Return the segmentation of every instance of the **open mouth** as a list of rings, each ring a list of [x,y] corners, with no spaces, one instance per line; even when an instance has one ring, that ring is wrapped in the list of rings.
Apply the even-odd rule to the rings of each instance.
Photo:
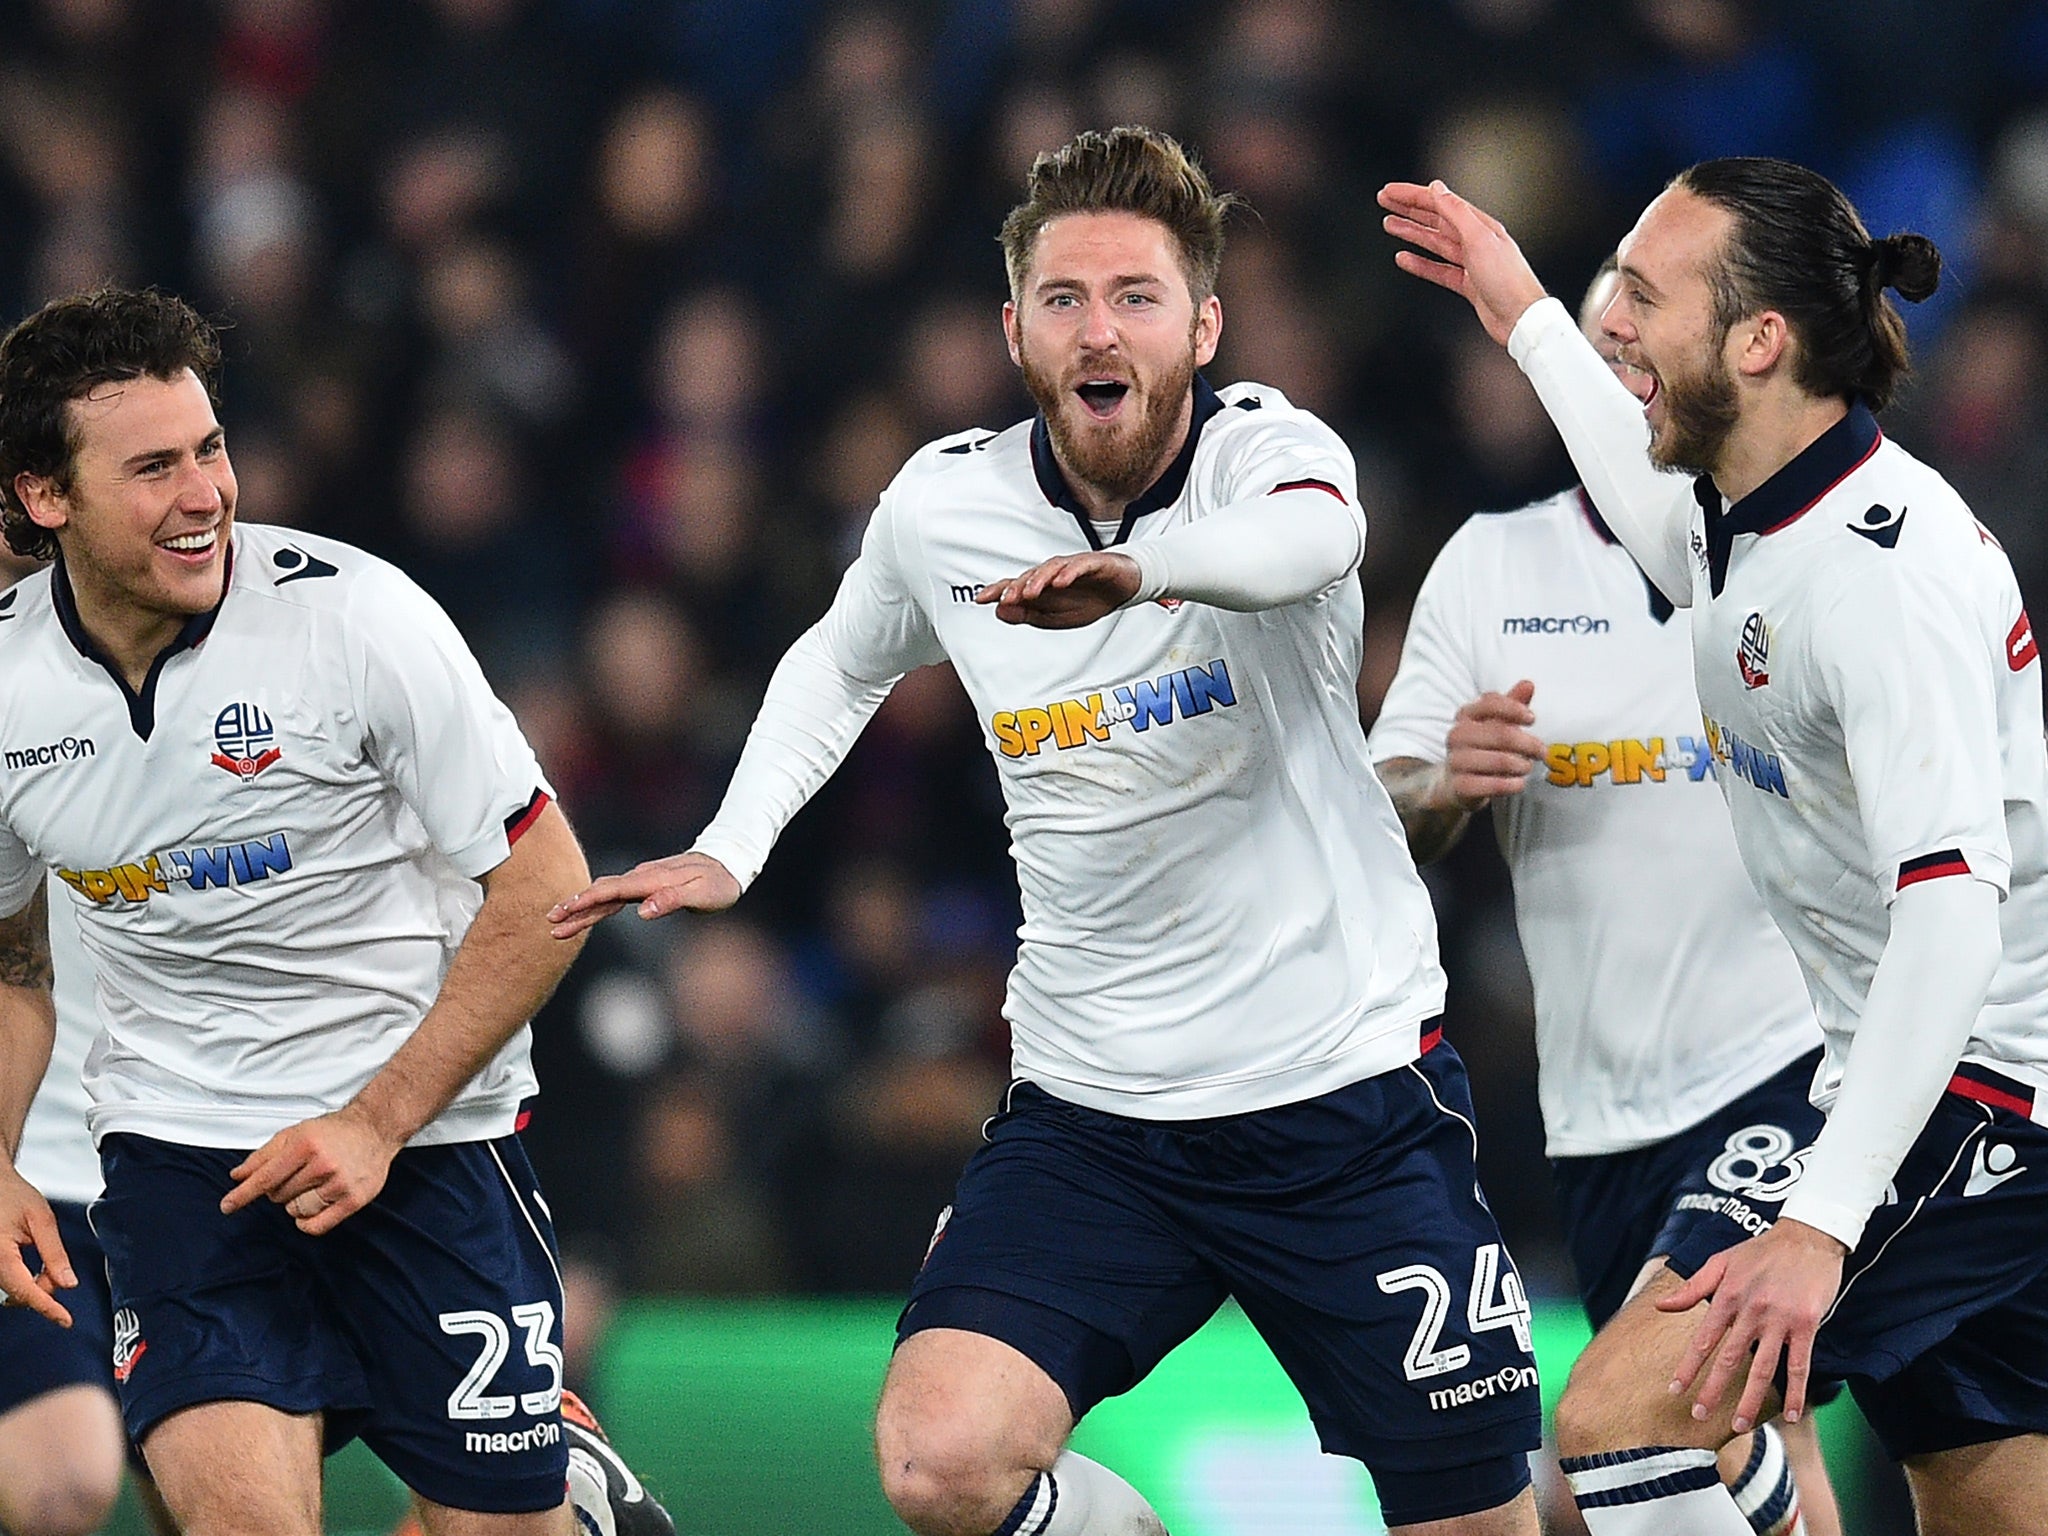
[[[218,542],[217,530],[208,529],[160,541],[157,547],[182,560],[195,563],[202,562],[211,556]]]
[[[1085,410],[1095,419],[1108,420],[1115,417],[1129,392],[1129,385],[1121,381],[1103,379],[1084,382],[1074,392]]]

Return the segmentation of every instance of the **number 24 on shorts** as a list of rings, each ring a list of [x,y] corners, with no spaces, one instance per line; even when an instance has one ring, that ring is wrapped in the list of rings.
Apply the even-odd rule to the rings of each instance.
[[[1445,1275],[1432,1265],[1417,1263],[1382,1272],[1375,1279],[1380,1290],[1390,1295],[1411,1290],[1424,1292],[1424,1310],[1403,1358],[1403,1370],[1410,1381],[1427,1379],[1463,1369],[1471,1363],[1471,1345],[1460,1343],[1439,1350],[1437,1344],[1452,1307],[1452,1289]],[[1502,1262],[1501,1244],[1493,1243],[1477,1247],[1466,1313],[1469,1331],[1474,1335],[1502,1328],[1510,1329],[1524,1353],[1534,1354],[1528,1301],[1519,1276]]]

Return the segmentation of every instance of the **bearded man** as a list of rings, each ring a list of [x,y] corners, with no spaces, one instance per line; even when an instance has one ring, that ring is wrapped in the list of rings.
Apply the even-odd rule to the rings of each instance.
[[[1120,1477],[1064,1448],[1076,1421],[1102,1398],[1125,1391],[1234,1296],[1306,1399],[1325,1449],[1366,1463],[1390,1527],[1452,1536],[1535,1535],[1526,1458],[1540,1431],[1526,1296],[1477,1188],[1466,1076],[1435,1022],[1445,997],[1433,916],[1392,804],[1372,769],[1356,706],[1365,528],[1351,455],[1328,427],[1260,384],[1207,385],[1223,319],[1214,291],[1229,206],[1171,138],[1129,128],[1084,135],[1040,158],[1002,233],[1010,283],[1004,330],[1040,413],[1004,432],[970,431],[928,445],[889,486],[831,609],[781,662],[720,812],[690,851],[598,882],[552,914],[563,939],[631,904],[645,917],[731,905],[896,680],[911,667],[950,659],[978,710],[1008,803],[1025,917],[1006,1002],[1016,1078],[964,1173],[905,1308],[876,1426],[883,1490],[922,1536],[1063,1536],[1164,1531],[1157,1513]]]

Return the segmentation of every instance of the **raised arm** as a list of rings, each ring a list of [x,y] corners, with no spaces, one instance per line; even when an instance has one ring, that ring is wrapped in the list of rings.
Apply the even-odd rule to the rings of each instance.
[[[0,923],[0,1289],[11,1303],[27,1306],[68,1327],[71,1316],[52,1296],[53,1289],[77,1283],[47,1202],[13,1168],[29,1107],[48,1067],[55,1030],[46,886],[39,881],[24,908]],[[41,1275],[31,1277],[20,1251],[34,1245],[43,1261]]]
[[[1490,337],[1505,346],[1530,379],[1565,443],[1584,484],[1610,528],[1664,594],[1677,606],[1691,605],[1691,579],[1686,550],[1692,503],[1688,481],[1658,469],[1648,457],[1648,431],[1639,401],[1618,381],[1562,303],[1549,298],[1505,227],[1437,181],[1429,184],[1391,183],[1378,194],[1387,232],[1420,248],[1396,253],[1399,268],[1458,294],[1470,302]]]

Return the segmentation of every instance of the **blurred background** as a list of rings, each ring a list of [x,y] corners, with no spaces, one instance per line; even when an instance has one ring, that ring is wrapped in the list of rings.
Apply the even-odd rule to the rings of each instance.
[[[1572,474],[1530,390],[1458,302],[1397,274],[1372,199],[1383,180],[1442,176],[1507,221],[1553,289],[1572,298],[1672,171],[1717,153],[1782,154],[1837,178],[1877,232],[1920,229],[1947,254],[1942,290],[1909,317],[1921,376],[1886,428],[1949,475],[2039,595],[2048,569],[2048,0],[769,0],[0,0],[0,316],[105,280],[171,286],[228,325],[224,412],[246,517],[335,535],[397,560],[450,609],[519,716],[602,870],[683,848],[713,811],[773,662],[825,605],[882,485],[923,440],[1029,413],[997,327],[1004,280],[994,234],[1034,155],[1083,127],[1139,120],[1179,134],[1254,211],[1236,222],[1221,290],[1228,322],[1212,382],[1258,379],[1326,417],[1351,443],[1371,524],[1362,713],[1374,716],[1421,572],[1462,518],[1559,490]],[[1017,916],[997,788],[972,712],[946,668],[907,677],[736,912],[708,922],[606,925],[536,1029],[545,1096],[530,1136],[573,1265],[578,1369],[599,1387],[617,1298],[897,1297],[1006,1074],[1002,992]],[[1534,1098],[1527,989],[1498,858],[1481,834],[1431,873],[1453,985],[1446,1025],[1473,1072],[1488,1187],[1533,1292],[1569,1297]],[[1617,879],[1684,880],[1650,864]]]

